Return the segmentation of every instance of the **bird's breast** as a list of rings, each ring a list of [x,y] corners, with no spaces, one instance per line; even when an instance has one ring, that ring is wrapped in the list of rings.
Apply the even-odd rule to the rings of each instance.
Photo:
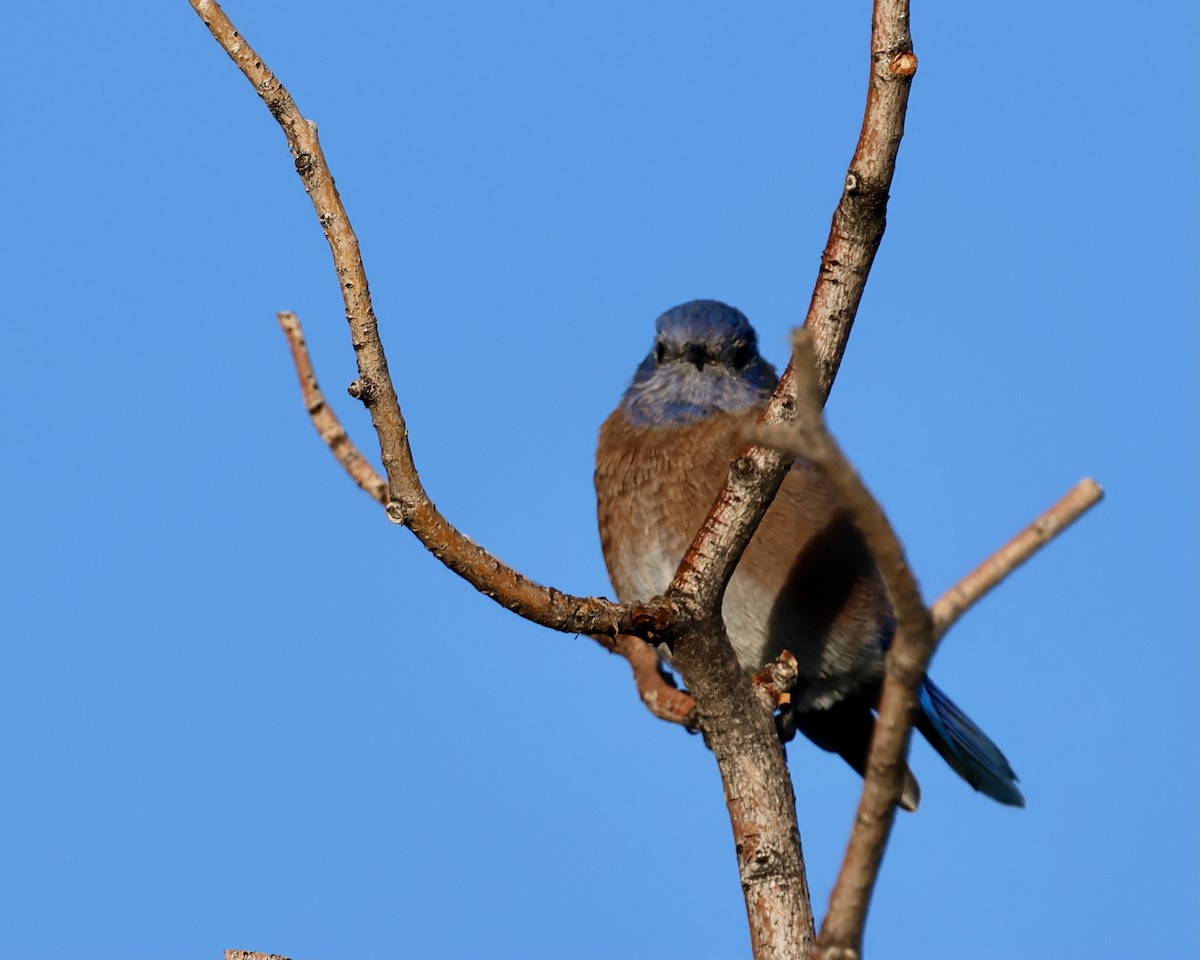
[[[855,688],[878,679],[882,662],[880,639],[891,610],[862,538],[841,510],[828,482],[815,469],[802,465],[791,470],[727,587],[722,611],[729,639],[743,667],[755,671],[787,648],[798,658],[803,686],[797,693],[801,707],[828,705]],[[720,413],[686,425],[631,426],[619,409],[601,426],[595,477],[602,549],[614,587],[621,601],[645,600],[666,591],[685,552],[715,500],[756,412]]]

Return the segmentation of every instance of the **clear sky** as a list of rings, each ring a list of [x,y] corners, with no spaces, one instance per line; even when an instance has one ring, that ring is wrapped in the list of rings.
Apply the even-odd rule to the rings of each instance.
[[[328,253],[274,121],[183,0],[112,6],[22,3],[7,12],[3,83],[5,218],[0,374],[6,420],[0,693],[0,958],[214,957],[230,946],[315,958],[718,958],[748,954],[743,909],[716,768],[700,740],[652,719],[637,701],[625,665],[587,640],[535,628],[471,592],[351,485],[309,427],[274,312],[291,308],[302,316],[324,386],[364,450],[374,446],[363,412],[343,393],[354,364]],[[924,805],[898,822],[871,918],[867,948],[877,958],[1184,958],[1198,954],[1198,646],[1197,9],[1179,1],[1136,12],[1110,1],[989,5],[913,1],[918,71],[884,241],[828,411],[833,427],[900,531],[931,600],[1086,474],[1106,485],[1107,501],[971,613],[945,640],[932,674],[1003,747],[1019,773],[1029,808],[1009,810],[971,793],[922,742],[913,749]],[[607,593],[590,488],[595,433],[646,350],[657,313],[692,297],[722,298],[747,312],[777,363],[804,309],[860,120],[867,69],[868,5],[688,0],[436,4],[229,0],[228,12],[315,120],[361,241],[419,467],[436,502],[466,533],[530,575],[577,593]],[[803,742],[790,750],[814,903],[823,914],[860,783],[842,762]]]

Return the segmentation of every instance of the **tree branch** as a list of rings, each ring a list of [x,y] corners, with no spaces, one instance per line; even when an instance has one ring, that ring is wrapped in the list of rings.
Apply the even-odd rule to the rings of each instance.
[[[1067,528],[1103,498],[1103,490],[1092,478],[1083,478],[1055,504],[1039,516],[1020,533],[994,553],[941,597],[931,608],[935,638],[939,638],[969,609],[1035,553]]]
[[[692,731],[697,730],[698,722],[694,699],[688,692],[678,689],[663,669],[662,662],[656,650],[644,641],[628,635],[622,635],[616,638],[598,636],[594,638],[613,653],[624,657],[630,664],[641,701],[653,715],[665,721],[681,725]]]
[[[810,329],[817,360],[817,382],[824,398],[828,396],[841,362],[867,279],[886,226],[886,209],[904,126],[911,81],[918,67],[909,30],[909,0],[874,0],[871,39],[871,62],[866,106],[860,136],[846,178],[842,197],[834,215],[829,240],[822,256],[819,276],[804,324]]]
[[[285,311],[277,313],[277,319],[286,337],[300,384],[302,396],[314,428],[344,469],[360,488],[384,507],[389,502],[387,482],[363,456],[350,439],[319,386],[300,322],[295,313]]]
[[[393,522],[407,526],[442,563],[483,593],[524,618],[556,630],[575,633],[632,634],[648,638],[666,629],[674,614],[671,603],[661,597],[643,604],[617,605],[601,598],[572,596],[531,581],[468,539],[440,514],[422,486],[411,454],[406,425],[388,369],[357,240],[321,150],[315,125],[301,115],[291,95],[234,27],[215,0],[188,0],[213,35],[254,87],[281,127],[332,254],[341,289],[359,373],[350,393],[366,405],[379,439],[381,456],[387,478],[387,514]]]

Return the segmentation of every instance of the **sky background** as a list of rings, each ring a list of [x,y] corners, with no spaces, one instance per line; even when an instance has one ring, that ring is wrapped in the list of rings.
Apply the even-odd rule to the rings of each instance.
[[[0,381],[8,434],[0,547],[0,958],[213,958],[230,946],[315,958],[711,958],[749,955],[743,907],[716,767],[700,740],[653,719],[638,703],[625,664],[585,639],[551,633],[508,614],[444,570],[346,478],[309,426],[274,312],[300,313],[327,393],[364,451],[376,450],[364,413],[343,392],[356,373],[329,254],[274,120],[185,2],[18,4],[7,13],[3,84],[5,216]],[[876,958],[1185,958],[1199,953],[1198,428],[1196,6],[1016,1],[1005,6],[914,2],[916,75],[885,236],[828,411],[835,432],[893,518],[930,601],[1087,474],[1104,484],[1108,499],[968,615],[945,640],[931,673],[1002,746],[1020,775],[1028,809],[1005,809],[970,791],[922,741],[911,759],[925,790],[921,812],[899,818],[870,918],[866,949]],[[326,3],[230,0],[226,10],[315,121],[360,240],[418,464],[437,505],[466,533],[527,574],[577,594],[608,593],[595,527],[591,471],[596,431],[650,345],[656,315],[692,297],[722,298],[748,313],[770,358],[786,359],[788,329],[801,320],[860,122],[867,70],[867,3],[560,2]],[[804,742],[789,749],[814,906],[823,915],[860,786],[843,762]]]

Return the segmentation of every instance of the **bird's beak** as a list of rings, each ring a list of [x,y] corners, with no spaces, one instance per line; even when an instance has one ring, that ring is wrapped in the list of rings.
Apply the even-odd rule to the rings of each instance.
[[[684,352],[684,359],[696,366],[697,370],[703,370],[704,364],[712,362],[712,358],[704,347],[695,343],[689,343]]]

